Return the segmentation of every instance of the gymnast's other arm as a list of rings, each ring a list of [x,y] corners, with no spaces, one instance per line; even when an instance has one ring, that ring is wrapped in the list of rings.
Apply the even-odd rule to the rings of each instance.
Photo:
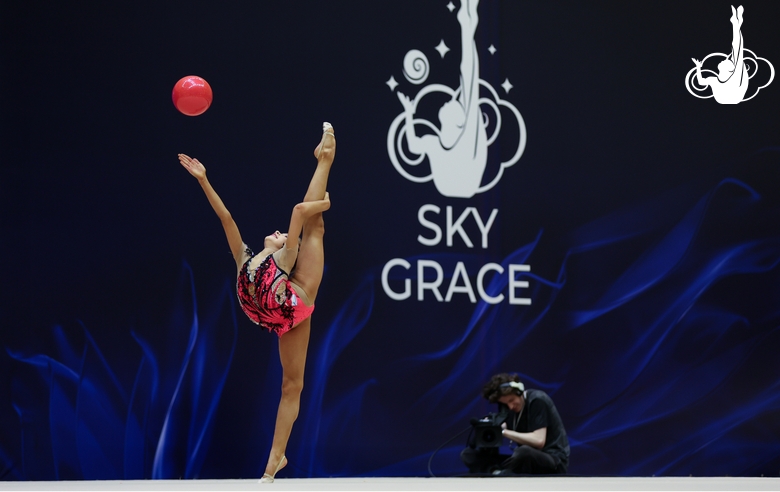
[[[299,238],[303,230],[303,226],[308,219],[318,213],[322,213],[330,208],[329,192],[325,192],[325,199],[298,203],[293,209],[288,232],[287,240],[284,247],[274,255],[277,264],[284,270],[290,272],[294,266],[297,259],[299,244]]]
[[[243,263],[244,245],[239,230],[229,211],[211,185],[206,176],[206,167],[196,159],[191,158],[184,154],[178,154],[179,160],[182,165],[191,175],[197,179],[203,190],[208,200],[221,222],[224,230],[233,256],[239,269]]]

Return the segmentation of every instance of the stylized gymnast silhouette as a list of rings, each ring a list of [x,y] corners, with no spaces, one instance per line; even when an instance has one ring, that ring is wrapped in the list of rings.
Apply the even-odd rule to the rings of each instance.
[[[335,156],[335,138],[333,127],[328,123],[324,123],[322,139],[314,152],[318,162],[303,201],[293,208],[288,230],[285,234],[276,231],[265,238],[263,250],[256,254],[244,243],[238,228],[230,213],[207,179],[205,166],[197,160],[179,153],[179,161],[200,184],[210,204],[220,219],[238,269],[237,290],[240,306],[253,322],[278,334],[280,359],[283,371],[281,400],[278,407],[272,446],[261,482],[272,482],[277,472],[287,465],[285,454],[292,427],[298,416],[311,323],[311,315],[323,275],[324,263],[323,235],[324,229],[323,212],[330,208],[330,200],[326,188],[329,172]]]
[[[749,79],[747,67],[744,62],[744,43],[741,31],[744,9],[741,5],[735,10],[732,5],[732,15],[730,19],[733,33],[732,42],[732,53],[718,64],[719,73],[717,77],[703,77],[701,72],[702,62],[696,59],[692,59],[696,66],[697,82],[702,86],[711,86],[716,102],[723,104],[736,104],[742,101],[748,89]]]
[[[462,0],[457,16],[461,29],[462,54],[460,68],[460,86],[451,100],[447,102],[440,108],[438,115],[441,126],[439,134],[418,136],[415,131],[414,122],[415,108],[409,97],[398,91],[398,97],[405,110],[405,120],[406,139],[410,151],[418,155],[425,154],[429,160],[434,181],[438,190],[446,196],[469,197],[474,195],[479,189],[487,161],[487,138],[485,124],[479,106],[479,61],[474,36],[478,22],[477,6],[479,0]]]

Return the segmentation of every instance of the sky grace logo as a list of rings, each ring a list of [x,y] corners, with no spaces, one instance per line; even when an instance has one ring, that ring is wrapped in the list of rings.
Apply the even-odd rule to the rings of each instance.
[[[404,110],[390,124],[387,139],[388,155],[395,169],[404,177],[412,182],[423,183],[432,180],[438,192],[445,197],[468,198],[491,189],[499,182],[505,169],[516,163],[522,155],[526,144],[526,130],[523,118],[515,106],[501,98],[491,84],[480,78],[480,63],[475,37],[478,21],[478,0],[463,0],[455,16],[460,26],[461,59],[460,64],[460,85],[454,89],[442,84],[426,84],[412,97],[396,89],[399,84],[392,75],[386,83],[396,94]],[[488,147],[494,143],[501,133],[505,116],[515,120],[509,127],[518,129],[501,142],[509,145],[508,138],[516,138],[514,155],[501,163],[496,175],[482,185],[488,162]],[[423,51],[412,49],[406,53],[403,64],[403,78],[412,84],[423,85],[430,74],[430,60]],[[444,101],[438,109],[439,125],[417,115],[418,108],[426,96],[437,96]],[[427,159],[431,172],[425,176],[412,175],[403,165],[415,167]],[[434,49],[443,60],[451,50],[443,39]],[[507,78],[501,86],[507,95],[513,86]],[[497,48],[492,45],[487,50],[496,57]],[[450,1],[446,6],[452,13],[457,9]]]
[[[444,6],[455,16],[460,28],[461,57],[459,67],[459,86],[453,88],[443,84],[426,83],[432,70],[427,54],[417,49],[408,50],[403,61],[403,80],[421,88],[413,97],[398,89],[399,83],[393,75],[385,82],[403,107],[390,126],[387,137],[387,151],[393,166],[404,178],[415,183],[433,182],[438,193],[445,197],[467,199],[493,188],[500,180],[505,170],[516,163],[523,154],[526,144],[526,124],[515,106],[502,98],[491,84],[480,78],[480,61],[475,38],[478,22],[478,0],[461,0],[459,8],[450,1]],[[394,258],[386,262],[382,270],[381,283],[386,296],[395,301],[415,300],[448,303],[458,300],[473,303],[531,305],[531,298],[526,296],[530,265],[506,261],[502,263],[478,261],[458,261],[453,264],[438,252],[432,252],[413,258]],[[491,232],[499,214],[499,209],[483,210],[473,206],[443,206],[427,203],[420,206],[416,218],[423,231],[415,238],[420,245],[430,248],[450,248],[487,249]],[[443,38],[436,47],[430,46],[446,64],[450,48]],[[507,149],[505,158],[487,150],[503,132],[500,144]],[[420,177],[426,170],[412,172],[408,169],[428,161],[430,172]],[[507,77],[500,86],[507,95],[513,87]],[[486,50],[492,58],[499,50],[491,44]],[[431,121],[438,115],[438,125]]]

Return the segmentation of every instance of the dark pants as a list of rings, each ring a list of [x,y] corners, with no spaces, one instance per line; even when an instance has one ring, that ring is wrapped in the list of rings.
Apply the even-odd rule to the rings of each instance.
[[[567,468],[556,457],[526,445],[521,445],[516,448],[511,456],[499,453],[497,448],[476,448],[467,447],[461,453],[461,459],[468,468],[470,473],[487,473],[504,475],[509,474],[565,474]]]

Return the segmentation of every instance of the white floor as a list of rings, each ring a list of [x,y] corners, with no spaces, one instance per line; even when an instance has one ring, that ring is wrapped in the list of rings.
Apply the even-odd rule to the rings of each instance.
[[[160,480],[138,481],[70,481],[48,482],[0,482],[0,491],[73,491],[77,490],[90,491],[239,491],[243,490],[292,491],[501,491],[505,490],[518,491],[675,491],[780,491],[780,478],[684,477],[508,477],[464,478],[413,478],[334,478],[312,479],[280,479],[271,484],[259,484],[257,480]]]

